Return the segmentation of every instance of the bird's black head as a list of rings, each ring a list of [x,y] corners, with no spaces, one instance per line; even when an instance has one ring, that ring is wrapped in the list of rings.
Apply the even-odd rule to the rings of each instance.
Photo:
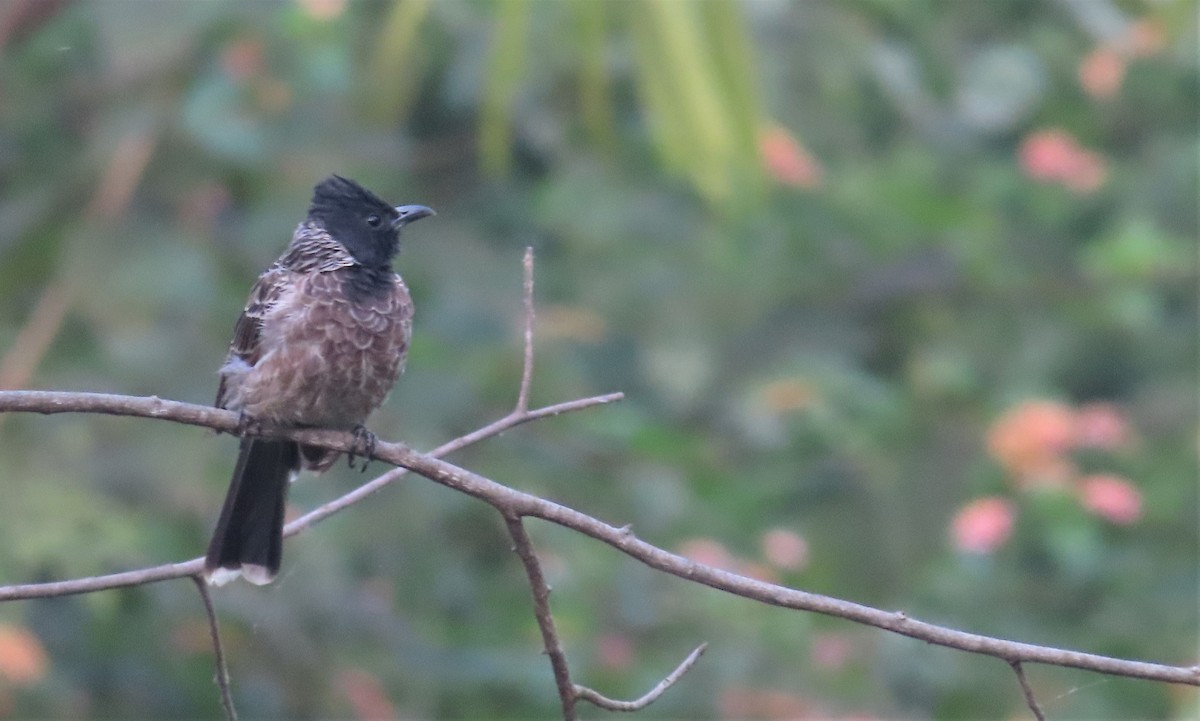
[[[392,207],[378,197],[355,182],[337,175],[332,175],[316,185],[309,211],[309,218],[320,223],[332,238],[343,244],[358,263],[367,267],[387,267],[399,249],[399,237],[401,228],[412,221],[435,214],[432,210],[424,206],[414,205]]]

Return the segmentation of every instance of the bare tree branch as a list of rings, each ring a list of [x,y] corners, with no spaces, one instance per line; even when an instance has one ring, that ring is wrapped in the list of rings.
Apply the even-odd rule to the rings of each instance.
[[[169,564],[123,572],[61,581],[0,586],[0,602],[6,601],[65,596],[140,585],[202,574],[204,567],[204,558],[196,558],[189,561]]]
[[[520,517],[504,515],[504,519],[514,543],[513,549],[521,559],[529,581],[533,598],[535,615],[543,638],[544,649],[550,660],[562,706],[564,721],[573,721],[577,716],[574,704],[581,699],[606,710],[630,712],[640,710],[654,702],[678,681],[692,667],[707,648],[707,644],[703,644],[691,652],[676,669],[646,694],[632,702],[611,699],[588,687],[572,683],[568,664],[549,605],[549,589],[532,543]]]
[[[827,596],[771,584],[695,562],[638,539],[629,527],[615,527],[568,507],[505,486],[477,474],[401,444],[380,442],[372,458],[409,469],[435,482],[483,500],[508,515],[537,517],[576,531],[607,544],[650,567],[690,581],[770,605],[833,616],[946,647],[1013,661],[1070,667],[1112,675],[1200,686],[1200,666],[1176,666],[1122,659],[1012,641],[965,632],[912,619],[900,612],[890,612]],[[29,412],[44,413],[87,412],[155,418],[227,431],[236,429],[238,415],[229,411],[160,399],[110,395],[37,391],[0,392],[0,412]],[[195,561],[75,581],[0,587],[0,600],[53,596],[174,578],[199,572],[202,561]],[[331,430],[263,428],[263,436],[288,439],[344,452],[354,449],[354,435]],[[594,405],[601,399],[584,399]]]
[[[230,683],[227,664],[225,658],[216,615],[207,584],[201,574],[190,576],[202,599],[207,618],[214,651],[215,678],[219,689],[222,705],[227,721],[237,721],[237,715],[233,702],[230,690]]]
[[[576,688],[571,680],[568,664],[560,642],[549,606],[549,589],[531,541],[519,516],[505,514],[504,520],[514,543],[513,548],[521,560],[528,578],[534,603],[534,611],[543,639],[545,651],[550,660],[562,706],[564,721],[574,721],[577,717],[575,712]]]
[[[163,400],[154,396],[141,398],[103,394],[37,391],[0,391],[0,412],[73,413],[91,413],[158,418],[164,412],[173,415],[169,420],[224,431],[236,430],[237,423],[229,424],[230,411]],[[181,578],[203,572],[203,557],[186,561],[112,574],[52,582],[0,586],[0,602],[79,594]],[[623,393],[612,393],[553,405],[520,414],[512,413],[484,427],[439,446],[429,455],[440,457],[528,422],[618,401],[623,398]],[[358,502],[409,472],[407,468],[395,468],[285,525],[284,536],[289,537]],[[136,410],[126,402],[135,401]]]
[[[655,701],[691,669],[705,651],[708,644],[704,643],[695,649],[667,676],[645,695],[633,701],[621,701],[608,698],[590,688],[578,685],[574,687],[577,698],[586,701],[606,710],[628,712],[641,710]]]
[[[1021,661],[1010,661],[1009,664],[1013,670],[1017,677],[1021,687],[1028,706],[1034,715],[1037,721],[1045,721],[1045,716],[1037,702],[1022,665]]]
[[[533,545],[524,526],[521,516],[508,513],[496,506],[503,516],[510,535],[514,543],[513,548],[521,560],[532,592],[535,617],[542,635],[544,649],[550,661],[562,707],[564,721],[573,721],[577,718],[576,703],[581,698],[606,709],[628,711],[644,708],[664,693],[681,675],[687,671],[703,651],[703,646],[686,659],[676,671],[661,682],[649,693],[634,702],[612,700],[587,687],[574,684],[571,679],[569,667],[549,604],[549,588]],[[532,378],[534,354],[533,334],[535,318],[534,289],[534,256],[532,247],[527,247],[523,259],[524,352],[522,372],[517,402],[511,414],[518,417],[527,414]]]

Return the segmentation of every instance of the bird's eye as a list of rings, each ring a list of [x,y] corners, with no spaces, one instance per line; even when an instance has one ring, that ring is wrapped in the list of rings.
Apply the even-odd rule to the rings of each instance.
[[[382,218],[376,214],[372,214],[366,217],[366,222],[370,227],[375,228],[379,227],[382,222]]]

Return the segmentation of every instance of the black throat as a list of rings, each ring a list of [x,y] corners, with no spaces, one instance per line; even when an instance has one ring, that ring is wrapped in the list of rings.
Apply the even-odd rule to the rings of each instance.
[[[354,265],[342,269],[343,287],[347,298],[353,303],[359,303],[372,298],[376,298],[391,292],[394,287],[395,272],[388,266],[372,266]]]

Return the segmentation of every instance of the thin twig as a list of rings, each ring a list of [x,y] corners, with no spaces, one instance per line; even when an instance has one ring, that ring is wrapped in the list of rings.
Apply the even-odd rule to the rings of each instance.
[[[567,661],[549,604],[549,588],[535,550],[519,515],[511,514],[496,506],[501,511],[514,543],[514,550],[522,561],[530,586],[534,604],[534,613],[543,638],[544,650],[550,660],[562,706],[564,721],[574,721],[576,714],[575,706],[578,699],[585,698],[595,705],[612,710],[633,711],[647,706],[660,696],[695,663],[705,646],[698,648],[669,676],[642,698],[631,702],[612,700],[585,686],[573,684]],[[523,258],[524,342],[523,365],[518,398],[510,417],[521,418],[527,416],[533,369],[534,353],[533,337],[535,316],[534,293],[534,253],[532,247],[527,247]]]
[[[535,616],[542,635],[545,652],[549,657],[561,702],[564,721],[575,721],[576,686],[571,681],[568,664],[557,633],[554,619],[549,607],[549,589],[531,541],[519,516],[504,514],[504,520],[514,543],[514,549],[523,564],[529,583],[533,600]]]
[[[574,686],[576,698],[587,701],[598,707],[613,711],[631,712],[641,710],[655,701],[692,668],[707,648],[708,644],[704,643],[692,651],[674,670],[645,695],[633,701],[624,701],[611,699],[590,688],[579,685]]]
[[[66,596],[141,585],[192,576],[202,573],[204,569],[204,558],[197,558],[187,561],[110,574],[49,582],[0,586],[0,601],[22,600]]]
[[[237,715],[233,702],[230,690],[230,683],[227,664],[225,658],[216,615],[208,588],[208,584],[200,574],[190,576],[202,599],[207,618],[214,651],[214,657],[216,682],[220,691],[221,701],[227,721],[237,721]]]
[[[765,582],[701,564],[638,539],[628,528],[613,526],[569,507],[510,488],[470,471],[399,444],[379,442],[372,459],[404,467],[442,485],[480,499],[508,514],[541,518],[599,540],[654,569],[765,604],[833,616],[946,647],[1003,659],[1076,668],[1112,675],[1200,686],[1200,666],[1175,666],[1110,657],[995,638],[926,623],[898,613]],[[226,431],[236,430],[239,415],[230,411],[155,398],[39,391],[0,391],[0,411],[45,413],[86,412],[154,418]],[[54,596],[192,575],[201,570],[202,559],[104,577],[41,584],[0,587],[0,600]],[[263,435],[344,452],[354,450],[354,434],[327,429],[263,429]],[[552,409],[563,413],[563,406],[579,407],[575,401]],[[606,397],[585,400],[594,405]]]
[[[431,457],[439,458],[517,426],[540,419],[616,402],[623,399],[624,394],[620,392],[570,401],[520,413],[514,412],[492,423],[445,443],[429,453]],[[341,510],[358,502],[409,473],[407,468],[397,467],[300,517],[285,526],[284,535],[289,537]]]
[[[534,255],[532,246],[528,246],[525,251],[523,259],[523,274],[524,338],[523,367],[517,402],[514,410],[515,414],[522,414],[527,411],[531,386],[534,354],[533,333],[535,312],[533,299],[534,285]]]
[[[1009,663],[1017,677],[1025,697],[1028,706],[1034,715],[1037,721],[1045,721],[1045,716],[1036,700],[1035,696],[1026,676],[1021,662],[1016,660],[1010,660]]]

